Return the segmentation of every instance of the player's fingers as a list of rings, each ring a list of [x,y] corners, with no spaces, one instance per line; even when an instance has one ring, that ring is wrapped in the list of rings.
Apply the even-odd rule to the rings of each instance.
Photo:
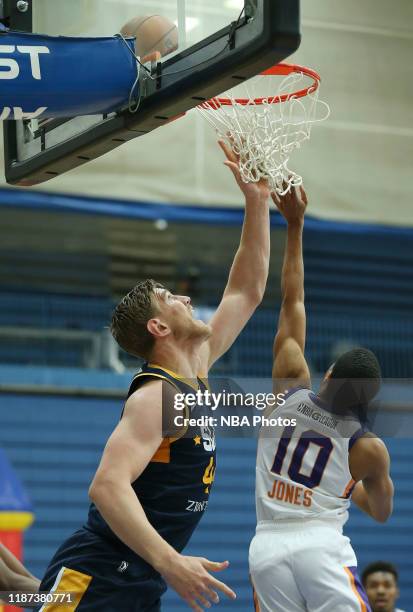
[[[299,203],[301,198],[301,189],[299,186],[295,186],[293,187],[294,193],[294,200],[295,204]]]
[[[283,196],[282,196],[286,202],[290,202],[291,200],[291,191],[289,183],[285,180],[283,180],[282,184],[283,192],[285,192]]]
[[[224,593],[228,598],[232,599],[236,599],[236,595],[234,591],[231,589],[224,583],[216,579],[211,576],[210,579],[210,586]]]
[[[278,208],[281,204],[281,199],[277,192],[275,191],[271,193],[271,195],[274,203]]]
[[[191,590],[185,598],[184,598],[189,607],[196,612],[203,612],[203,611],[199,604],[197,600],[198,599],[198,595],[196,591],[195,590]]]
[[[300,190],[301,196],[304,203],[306,206],[308,203],[308,198],[306,193],[303,187],[301,185]]]
[[[227,569],[229,565],[229,561],[219,562],[214,562],[210,561],[207,559],[203,559],[203,564],[205,568],[209,571],[214,572],[218,572]]]
[[[203,593],[199,592],[196,594],[196,598],[201,605],[205,608],[211,608],[212,603],[211,605],[210,601],[207,600]]]
[[[228,159],[231,160],[233,156],[233,153],[228,145],[222,139],[218,140],[219,147],[221,148]]]
[[[237,181],[241,181],[241,177],[239,169],[237,165],[237,164],[234,163],[229,161],[224,162],[225,167],[226,166],[230,169]]]
[[[237,157],[230,147],[222,140],[219,140],[218,143],[221,148],[229,161],[236,163],[237,161]]]
[[[230,132],[227,132],[227,138],[230,145],[230,149],[235,161],[238,163],[240,159],[240,150],[239,145],[233,136]],[[243,139],[241,137],[241,143],[243,143]]]
[[[205,594],[212,603],[217,604],[220,602],[219,596],[218,595],[215,591],[211,589],[206,586],[204,589],[204,592]]]

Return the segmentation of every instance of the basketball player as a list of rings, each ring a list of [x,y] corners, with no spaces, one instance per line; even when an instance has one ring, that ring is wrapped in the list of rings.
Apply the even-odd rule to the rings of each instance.
[[[367,594],[371,606],[372,612],[404,612],[395,606],[400,594],[398,583],[398,571],[394,565],[385,561],[378,561],[370,564],[365,568],[362,574],[362,582]]]
[[[132,355],[144,358],[147,363],[133,380],[121,420],[109,439],[89,492],[92,502],[86,525],[67,540],[57,552],[51,562],[41,585],[41,591],[57,590],[78,593],[73,610],[84,612],[156,612],[160,610],[160,599],[168,583],[194,611],[200,612],[219,601],[218,591],[233,599],[235,595],[231,589],[211,574],[228,568],[228,561],[218,563],[181,554],[206,509],[215,473],[215,436],[212,428],[196,426],[171,437],[162,434],[162,395],[186,394],[205,389],[209,369],[231,346],[261,301],[267,280],[269,259],[269,192],[267,181],[245,185],[240,176],[238,159],[226,145],[220,142],[230,168],[246,198],[245,218],[240,243],[221,302],[209,325],[194,319],[190,297],[173,294],[166,288],[150,280],[139,284],[117,305],[112,322],[112,333],[121,347]],[[203,406],[193,406],[190,416],[195,419],[203,415]],[[48,612],[56,609],[47,605],[41,611]]]
[[[37,593],[41,582],[31,574],[23,565],[4,545],[0,543],[0,591],[28,593]]]
[[[121,34],[125,37],[135,37],[136,41],[135,45],[136,55],[141,58],[142,63],[153,61],[158,61],[162,58],[177,50],[179,42],[178,35],[178,30],[175,24],[165,17],[158,15],[152,15],[148,16],[137,16],[126,23],[121,30]]]
[[[384,523],[392,513],[393,485],[389,475],[389,456],[385,446],[380,440],[365,433],[358,416],[358,403],[370,401],[378,391],[380,383],[380,369],[376,357],[368,350],[361,348],[342,354],[328,371],[317,395],[311,391],[310,373],[304,354],[306,326],[302,237],[307,198],[303,188],[294,188],[288,196],[273,199],[287,222],[287,238],[282,275],[282,303],[274,349],[273,376],[276,393],[288,390],[285,403],[274,411],[274,416],[295,420],[296,424],[283,430],[262,430],[258,446],[256,478],[257,531],[250,547],[250,571],[260,612],[357,612],[370,610],[366,595],[357,576],[357,561],[349,540],[342,533],[343,524],[347,521],[351,493],[354,503],[376,520]]]

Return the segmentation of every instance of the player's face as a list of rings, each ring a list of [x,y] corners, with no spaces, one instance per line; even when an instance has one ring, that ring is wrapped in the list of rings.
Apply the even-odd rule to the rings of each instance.
[[[210,327],[201,321],[194,318],[194,310],[191,303],[191,299],[187,296],[175,295],[166,289],[156,289],[157,304],[161,317],[169,327],[174,335],[177,339],[197,337],[204,336],[208,337],[210,334]]]
[[[399,593],[398,587],[394,575],[389,572],[383,572],[374,572],[367,577],[365,588],[373,612],[394,612],[396,600],[398,599]]]

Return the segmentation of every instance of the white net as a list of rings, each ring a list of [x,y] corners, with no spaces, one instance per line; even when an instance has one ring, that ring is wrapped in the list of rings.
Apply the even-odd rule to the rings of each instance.
[[[300,97],[296,93],[310,86],[313,79],[301,72],[293,72],[287,76],[267,75],[260,75],[238,86],[225,95],[231,103],[222,103],[223,98],[215,98],[197,107],[199,111],[217,131],[219,137],[228,142],[240,160],[240,170],[244,182],[258,182],[263,178],[268,179],[271,190],[283,195],[293,187],[302,185],[302,177],[289,166],[290,154],[310,138],[312,124],[326,120],[330,113],[328,104],[319,100],[319,88],[311,88],[308,94]],[[240,99],[249,99],[247,103],[236,102]],[[263,101],[257,104],[258,97]]]

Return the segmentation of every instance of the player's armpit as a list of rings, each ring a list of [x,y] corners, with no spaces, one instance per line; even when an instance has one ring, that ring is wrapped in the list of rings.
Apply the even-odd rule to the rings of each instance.
[[[358,507],[379,522],[386,522],[392,513],[393,507],[394,486],[390,474],[390,458],[385,444],[379,439],[370,435],[366,435],[355,442],[350,452],[349,461],[350,470],[353,477],[358,483],[353,492],[352,499]]]

